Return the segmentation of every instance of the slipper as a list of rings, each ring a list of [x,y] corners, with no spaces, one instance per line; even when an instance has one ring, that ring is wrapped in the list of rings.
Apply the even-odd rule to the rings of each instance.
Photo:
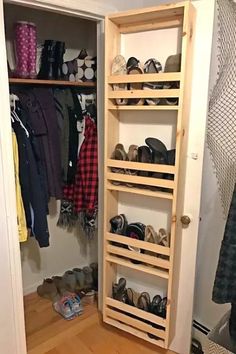
[[[135,162],[137,161],[138,155],[138,146],[136,145],[130,145],[129,148],[127,156],[128,157],[128,161]],[[126,169],[125,172],[125,174],[133,176],[135,176],[139,173],[138,172],[137,170],[130,169]],[[132,183],[126,183],[126,186],[130,187],[134,187],[134,184]]]
[[[145,229],[145,236],[144,241],[147,242],[155,244],[157,244],[158,236],[155,230],[154,229],[151,225],[147,225]],[[146,250],[145,253],[146,254],[153,256],[154,256],[158,255],[154,252]]]
[[[131,66],[128,70],[128,74],[130,75],[143,74],[143,70],[138,66]],[[128,89],[131,90],[142,90],[143,88],[143,83],[131,83],[128,85]],[[128,102],[131,105],[143,105],[144,103],[144,99],[140,98],[136,98],[132,99],[129,99]]]
[[[126,290],[128,304],[131,306],[137,307],[139,296],[140,298],[140,294],[131,288],[127,288],[127,292]]]
[[[165,229],[164,228],[160,228],[162,229],[159,229],[159,233],[157,235],[157,239],[156,243],[163,246],[168,247],[169,245],[169,235]]]
[[[159,295],[155,295],[152,300],[151,304],[150,305],[150,312],[154,314],[158,315],[159,311],[159,305],[162,300],[161,296]]]
[[[116,300],[121,301],[121,299],[123,299],[125,291],[126,283],[126,279],[124,278],[120,278],[118,282],[119,283],[113,283],[112,286],[112,297]]]
[[[154,138],[149,138],[145,139],[146,144],[148,145],[152,152],[152,163],[157,164],[167,164],[167,150],[166,146],[158,139]],[[152,174],[151,172],[151,177],[160,179],[164,178],[164,174],[160,172],[153,172]]]
[[[134,223],[132,223],[127,226],[126,232],[126,236],[130,237],[134,239],[144,241],[145,233],[145,227],[147,227],[143,224],[138,222]],[[144,253],[144,251],[138,247],[128,246],[128,249],[137,253]],[[139,264],[143,262],[131,259],[131,262],[135,264]]]
[[[130,57],[127,62],[127,66],[126,64],[127,70],[128,70],[135,67],[140,67],[140,62],[137,58],[133,57]]]
[[[123,145],[119,143],[119,144],[116,145],[114,150],[111,156],[111,159],[126,161],[128,160],[128,157]],[[117,167],[112,167],[111,170],[111,172],[116,173],[125,174],[125,169]],[[112,181],[112,184],[117,185],[123,184],[121,183],[123,182],[116,181]]]
[[[118,55],[113,59],[111,71],[112,75],[126,75],[127,73],[126,62],[125,58],[121,55]],[[127,84],[125,83],[123,84],[113,84],[113,90],[127,90],[128,88]],[[120,98],[115,100],[117,105],[127,105],[128,101],[129,100],[122,98]]]
[[[122,235],[126,235],[126,231],[128,224],[128,222],[125,215],[124,214],[120,214],[110,219],[110,222],[109,220],[111,227],[110,232],[115,234]]]
[[[140,146],[138,149],[138,162],[147,163],[152,163],[152,157],[151,150],[146,146]],[[149,176],[149,172],[147,171],[140,171],[139,170],[138,175],[143,177],[147,177]]]
[[[137,307],[142,310],[149,312],[151,300],[150,299],[150,295],[146,292],[142,292],[144,293],[141,293],[137,301]]]
[[[175,54],[177,55],[172,55],[167,58],[164,71],[165,73],[174,72],[180,72],[181,70],[181,54]],[[165,82],[163,89],[179,89],[180,86],[178,81],[176,82]],[[165,98],[163,101],[164,104],[171,105],[177,105],[178,103],[178,98]]]
[[[146,61],[144,65],[144,73],[158,73],[162,71],[162,66],[160,62],[154,58],[151,58]],[[163,87],[163,83],[159,82],[148,82],[143,84],[143,89],[145,90],[162,89]],[[150,98],[145,100],[148,105],[157,105],[160,103],[160,99],[158,98]]]

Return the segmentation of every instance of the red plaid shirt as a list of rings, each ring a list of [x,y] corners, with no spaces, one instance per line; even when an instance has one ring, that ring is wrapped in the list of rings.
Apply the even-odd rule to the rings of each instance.
[[[96,125],[92,119],[88,115],[85,118],[85,130],[84,134],[85,138],[83,143],[80,149],[79,155],[77,161],[77,170],[74,184],[69,185],[65,186],[63,190],[64,198],[73,202],[76,215],[82,211],[92,215],[97,210],[98,200],[98,157],[97,134],[97,130]]]

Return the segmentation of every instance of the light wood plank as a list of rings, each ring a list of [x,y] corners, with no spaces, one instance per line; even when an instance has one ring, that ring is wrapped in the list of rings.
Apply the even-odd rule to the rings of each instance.
[[[106,164],[110,167],[114,167],[127,169],[143,171],[160,172],[164,173],[175,174],[175,170],[176,172],[175,166],[170,165],[147,163],[124,161],[123,161],[111,159],[107,159]]]
[[[141,262],[144,264],[159,267],[165,269],[169,269],[170,267],[169,261],[158,258],[158,257],[132,251],[128,249],[126,249],[119,247],[114,246],[108,243],[107,248],[107,252],[112,255],[115,255],[124,257],[124,258],[136,260]]]
[[[126,174],[107,172],[107,173],[105,177],[110,180],[123,182],[128,183],[139,184],[149,186],[161,187],[166,188],[174,189],[174,181],[172,180],[148,177],[137,176],[133,176]]]
[[[107,106],[109,110],[120,111],[173,111],[178,111],[179,107],[179,105],[119,105],[113,105],[111,104]]]
[[[178,89],[164,89],[160,90],[156,89],[157,90],[121,90],[111,91],[107,94],[109,99],[126,98],[174,98],[178,98],[180,94],[180,90]]]
[[[162,331],[151,326],[142,321],[138,320],[126,315],[116,311],[109,308],[106,308],[106,310],[105,315],[109,317],[122,322],[130,326],[138,329],[144,332],[150,333],[159,337],[160,338],[165,339],[165,331]]]
[[[181,77],[181,73],[179,72],[172,72],[168,73],[159,73],[153,74],[155,73],[150,73],[130,75],[109,75],[108,78],[108,82],[109,84],[113,84],[118,83],[116,84],[123,83],[138,83],[151,82],[180,81]]]
[[[161,326],[164,327],[166,326],[166,320],[160,317],[148,312],[144,311],[132,306],[130,306],[122,302],[107,297],[105,300],[107,305],[136,316]]]
[[[127,33],[134,33],[161,29],[176,28],[181,27],[183,24],[183,19],[181,15],[165,18],[161,18],[158,22],[153,22],[147,21],[137,22],[134,24],[128,24],[120,25],[119,27],[120,33],[124,34]]]
[[[116,264],[132,269],[150,274],[166,279],[170,278],[169,277],[169,274],[167,270],[164,270],[158,269],[154,267],[138,264],[135,264],[128,260],[123,259],[119,257],[111,255],[107,255],[105,258],[106,261],[112,263]]]
[[[129,326],[116,320],[112,319],[108,317],[105,317],[104,320],[107,323],[122,330],[146,341],[158,346],[162,348],[164,348],[164,341],[162,340],[158,340],[152,339],[145,333],[139,330]],[[156,354],[159,352],[155,351]],[[168,351],[167,351],[167,354],[170,352]]]
[[[32,85],[45,85],[64,86],[69,86],[88,87],[96,87],[96,83],[94,82],[74,82],[62,80],[47,80],[31,79],[11,78],[9,78],[9,83],[12,84]]]
[[[169,256],[170,254],[170,248],[143,241],[138,240],[128,237],[122,236],[115,234],[110,233],[106,233],[105,235],[105,239],[109,241],[114,242],[120,243],[125,245],[143,249],[144,250],[146,250],[154,252],[160,254]]]
[[[109,182],[106,184],[108,190],[118,191],[128,193],[141,195],[149,197],[153,197],[163,199],[173,200],[173,195],[172,193],[156,191],[153,191],[146,189],[137,188],[133,187],[131,188],[126,186],[120,185],[115,185]]]

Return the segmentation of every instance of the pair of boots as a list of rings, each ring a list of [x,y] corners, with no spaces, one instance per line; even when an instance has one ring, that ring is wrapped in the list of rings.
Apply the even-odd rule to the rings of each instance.
[[[63,78],[62,70],[63,60],[63,56],[65,52],[65,43],[63,42],[52,40],[45,40],[44,45],[42,52],[41,59],[41,63],[40,70],[38,76],[39,79],[54,80],[62,80]]]
[[[15,41],[16,61],[17,63],[15,72],[15,76],[21,78],[30,78],[32,79],[37,77],[36,68],[37,46],[36,26],[34,23],[22,21],[18,21],[15,25]]]

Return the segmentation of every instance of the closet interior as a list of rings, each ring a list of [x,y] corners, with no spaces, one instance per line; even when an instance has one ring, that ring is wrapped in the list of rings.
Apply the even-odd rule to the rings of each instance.
[[[98,209],[97,145],[96,74],[97,22],[33,8],[5,3],[4,7],[6,42],[7,53],[12,127],[18,142],[19,175],[23,205],[29,208],[26,223],[27,233],[20,244],[22,263],[23,287],[25,295],[35,292],[45,279],[50,279],[54,276],[61,276],[67,271],[77,268],[82,269],[91,265],[96,268],[98,257],[98,242],[96,220]],[[90,162],[92,161],[92,171],[88,171],[88,175],[82,176],[84,185],[77,179],[81,179],[81,168],[77,165],[87,158],[85,145],[92,144],[90,154]],[[89,173],[94,173],[93,190],[88,190]],[[25,141],[21,141],[23,134],[27,142],[32,138],[30,152],[25,150]],[[29,172],[25,164],[34,165],[36,160],[35,170]],[[79,199],[77,211],[73,199],[76,194]],[[73,280],[68,272],[68,281],[73,289]],[[85,280],[91,281],[91,275],[84,274]],[[40,210],[36,210],[40,203],[44,203]],[[93,281],[97,270],[93,269]],[[34,162],[29,155],[33,152]],[[73,200],[74,205],[65,203]],[[37,153],[41,154],[38,161]],[[29,195],[33,189],[33,196]],[[41,237],[41,230],[45,237]],[[37,164],[40,160],[43,165]],[[68,191],[64,192],[67,185]]]

